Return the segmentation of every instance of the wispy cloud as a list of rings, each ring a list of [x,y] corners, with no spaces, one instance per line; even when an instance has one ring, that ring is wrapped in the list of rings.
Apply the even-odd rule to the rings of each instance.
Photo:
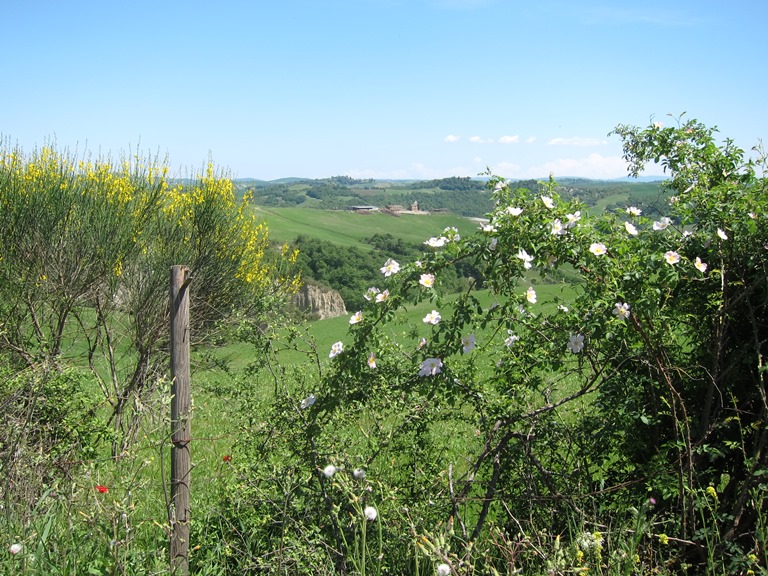
[[[473,136],[469,138],[470,142],[478,144],[488,143],[492,143],[496,140],[492,139],[485,139],[479,136]]]
[[[504,144],[517,143],[521,140],[520,139],[519,135],[514,135],[512,136],[506,135],[499,138],[498,142]]]
[[[569,138],[559,137],[558,138],[554,138],[548,141],[547,145],[560,146],[577,146],[581,147],[596,146],[606,144],[608,141],[594,138],[572,137]]]
[[[530,137],[528,137],[525,141],[527,144],[531,144],[535,142],[537,139],[536,137],[532,136]]]
[[[529,167],[525,172],[525,177],[542,177],[553,173],[555,178],[568,176],[601,179],[610,179],[625,176],[627,172],[627,162],[619,156],[605,156],[594,153],[582,158],[562,158],[550,161],[540,165]]]
[[[450,134],[444,138],[444,142],[452,143],[460,140],[460,137],[456,135]]]

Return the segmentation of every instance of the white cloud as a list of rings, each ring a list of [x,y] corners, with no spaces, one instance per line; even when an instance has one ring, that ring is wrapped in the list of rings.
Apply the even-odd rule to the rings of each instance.
[[[456,135],[450,134],[444,138],[444,142],[452,143],[460,140],[460,137]]]
[[[537,139],[536,137],[532,136],[530,137],[528,137],[525,141],[527,144],[531,144],[535,142]]]
[[[479,136],[473,136],[469,138],[469,141],[473,143],[482,143],[483,141],[483,139]]]
[[[547,144],[550,145],[564,145],[584,147],[601,145],[607,143],[607,141],[594,138],[573,137],[569,138],[559,137],[550,140]]]
[[[510,136],[506,135],[499,138],[498,142],[504,144],[515,143],[519,142],[520,138],[519,135]]]

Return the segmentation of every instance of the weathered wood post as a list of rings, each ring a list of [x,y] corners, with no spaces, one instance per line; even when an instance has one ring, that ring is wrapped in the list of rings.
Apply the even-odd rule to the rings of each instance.
[[[189,291],[189,267],[177,265],[171,267],[170,278],[170,345],[172,392],[171,413],[171,500],[169,514],[171,532],[170,551],[171,574],[185,576],[189,573],[190,490],[190,436],[191,432],[190,421],[191,394],[190,389],[190,358]]]

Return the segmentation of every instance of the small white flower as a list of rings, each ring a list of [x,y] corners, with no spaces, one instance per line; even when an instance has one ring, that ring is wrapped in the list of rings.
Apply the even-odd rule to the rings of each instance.
[[[463,337],[461,341],[462,345],[462,349],[464,354],[471,352],[475,348],[476,344],[476,338],[474,334],[470,334],[470,335]]]
[[[480,227],[481,230],[486,233],[493,233],[497,231],[497,230],[496,226],[491,223],[483,223]]]
[[[329,355],[329,358],[333,358],[340,354],[343,350],[343,342],[339,341],[332,345]]]
[[[398,262],[390,258],[386,261],[384,266],[380,269],[383,274],[388,277],[399,272],[400,266]]]
[[[362,313],[361,311],[357,311],[356,313],[351,316],[349,320],[349,324],[353,325],[358,323],[362,321]]]
[[[534,304],[537,302],[537,296],[535,291],[532,286],[527,289],[526,296],[526,298],[529,303]]]
[[[642,210],[636,207],[632,206],[631,206],[626,209],[627,213],[632,216],[639,216],[642,214]]]
[[[444,246],[448,240],[447,238],[443,237],[432,237],[423,243],[431,247],[436,248]]]
[[[358,480],[361,480],[366,478],[366,474],[365,470],[360,468],[356,468],[353,472],[353,477]]]
[[[9,550],[10,554],[15,555],[21,552],[22,548],[22,544],[18,543],[14,543],[9,546]]]
[[[492,237],[490,242],[489,245],[489,249],[493,251],[494,250],[495,250],[498,243],[498,238],[494,237]]]
[[[667,217],[662,217],[659,221],[655,221],[652,226],[653,230],[657,231],[664,230],[669,227],[671,223],[671,219]]]
[[[636,227],[631,223],[625,220],[624,225],[625,229],[627,233],[633,236],[637,236],[638,235],[638,231]]]
[[[757,218],[757,214],[754,212],[748,212],[748,216],[752,219],[756,219]]]
[[[723,240],[728,240],[728,237],[725,231],[724,231],[720,228],[717,229],[717,234],[720,239]]]
[[[533,266],[531,264],[533,257],[528,254],[524,249],[519,249],[517,254],[517,258],[523,260],[525,269],[529,269]]]
[[[500,180],[500,181],[496,183],[494,187],[494,191],[498,192],[504,189],[508,186],[507,182]]]
[[[366,506],[363,511],[365,516],[366,520],[371,521],[375,521],[377,517],[377,511],[374,507],[370,506]]]
[[[328,478],[330,478],[336,473],[337,469],[334,465],[333,465],[328,464],[323,470],[323,474]]]
[[[665,260],[668,264],[672,265],[677,264],[680,260],[680,256],[677,252],[673,251],[667,251],[664,255]]]
[[[446,227],[443,232],[445,236],[447,241],[456,241],[460,240],[460,235],[457,228],[453,227]]]
[[[518,216],[522,213],[523,209],[518,207],[511,207],[509,206],[505,208],[506,213],[507,213],[513,216]]]
[[[572,353],[579,353],[583,349],[584,345],[584,337],[581,333],[576,335],[572,335],[569,340],[567,347]]]
[[[559,310],[565,313],[569,312],[569,308],[561,304],[557,306]]]
[[[377,367],[376,362],[376,356],[374,352],[371,352],[368,357],[367,359],[367,363],[370,369],[374,369]]]
[[[435,375],[440,373],[443,365],[442,361],[438,358],[426,358],[422,363],[418,375],[421,376],[430,376]]]
[[[419,350],[420,350],[425,346],[427,345],[427,339],[422,337],[422,338],[419,339],[416,349]]]
[[[375,302],[380,303],[386,301],[389,297],[389,293],[388,289],[386,289],[382,292],[380,292],[375,295]]]
[[[554,209],[554,204],[552,198],[547,196],[541,195],[541,199],[545,206],[549,209]]]
[[[449,564],[445,563],[442,563],[437,566],[436,571],[437,576],[450,576],[451,572],[451,568]]]
[[[617,302],[613,311],[613,313],[618,318],[622,320],[626,320],[630,315],[630,305],[627,303],[621,303]]]
[[[705,272],[707,268],[707,264],[701,261],[700,257],[696,257],[694,264],[697,270],[698,270],[703,273]]]
[[[567,228],[571,228],[575,226],[577,222],[581,219],[581,215],[580,211],[576,211],[575,213],[571,214],[566,214],[567,222],[566,226]]]
[[[507,347],[511,347],[514,343],[520,340],[520,337],[514,334],[513,334],[512,330],[508,330],[508,336],[505,340],[505,342],[504,342]]]
[[[603,255],[607,253],[607,248],[604,243],[597,242],[590,245],[589,251],[597,256]]]
[[[369,287],[364,295],[364,298],[369,301],[370,301],[375,298],[376,295],[380,293],[379,289],[375,287]]]
[[[551,225],[551,235],[563,235],[565,232],[563,225],[559,219],[555,219]]]
[[[423,322],[429,324],[436,325],[441,321],[441,316],[439,312],[435,310],[433,310],[424,317]]]
[[[662,128],[663,128],[664,124],[661,122],[657,121],[653,123],[653,128],[658,130]]]
[[[426,274],[421,274],[419,282],[422,286],[429,288],[433,287],[435,282],[435,278],[434,274],[428,273]]]
[[[302,400],[300,405],[301,409],[305,409],[311,406],[315,403],[315,395],[311,393],[308,397]]]

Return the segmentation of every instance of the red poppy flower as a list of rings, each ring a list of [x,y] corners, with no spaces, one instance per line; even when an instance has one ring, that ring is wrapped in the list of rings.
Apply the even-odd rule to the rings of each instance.
[[[231,462],[232,458],[231,455],[227,455],[229,454],[222,456],[222,460],[225,462]]]
[[[107,493],[109,490],[107,486],[99,485],[98,485],[94,488],[100,493]]]

